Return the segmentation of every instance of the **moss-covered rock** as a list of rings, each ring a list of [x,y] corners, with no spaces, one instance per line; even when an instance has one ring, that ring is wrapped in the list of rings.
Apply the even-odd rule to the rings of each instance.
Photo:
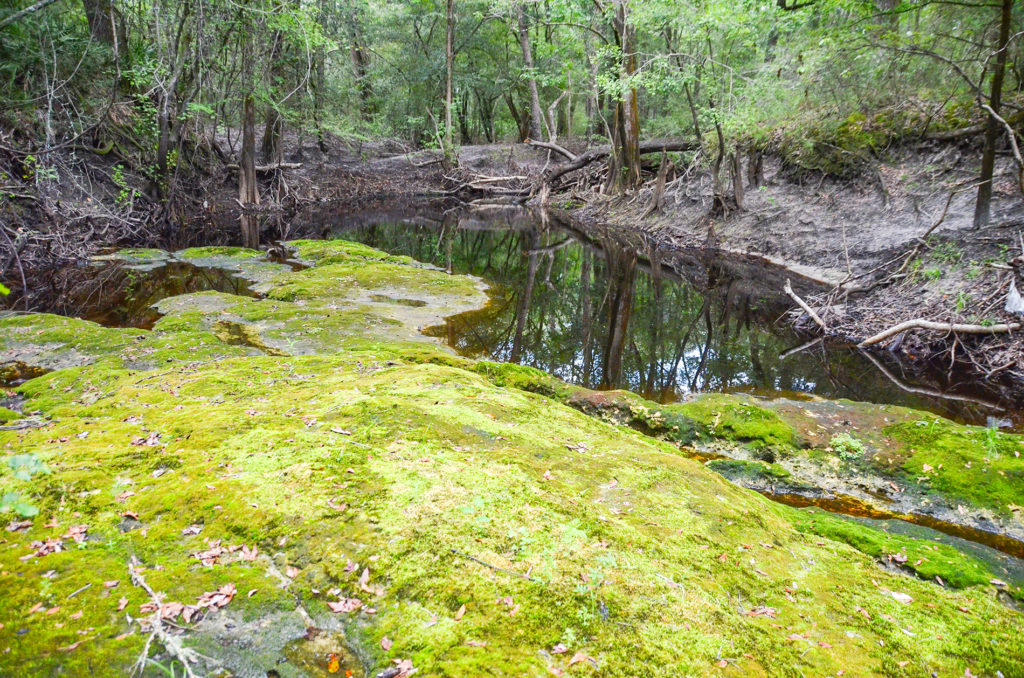
[[[113,330],[44,315],[0,320],[0,346],[33,360],[43,356],[55,370],[19,386],[25,411],[38,412],[45,427],[0,432],[0,452],[33,456],[50,471],[27,478],[0,464],[0,486],[40,510],[29,526],[15,525],[0,550],[0,673],[20,676],[125,674],[147,643],[139,622],[152,598],[129,578],[129,565],[167,602],[195,604],[208,593],[233,584],[233,600],[183,625],[182,643],[213,659],[207,669],[238,675],[321,675],[332,652],[355,675],[374,675],[397,659],[410,660],[422,675],[535,675],[564,671],[601,676],[676,676],[738,671],[767,675],[904,675],[1021,674],[1020,615],[1001,604],[988,570],[966,557],[960,591],[878,568],[875,559],[892,549],[917,546],[823,523],[736,486],[681,453],[676,438],[722,436],[747,450],[796,446],[799,437],[782,416],[743,398],[707,397],[663,408],[623,392],[607,394],[609,404],[532,369],[459,359],[414,330],[399,304],[362,297],[401,279],[403,296],[469,304],[480,283],[363,255],[365,274],[323,249],[322,265],[274,279],[277,298],[255,300],[213,293],[171,299],[154,331]],[[158,643],[150,652],[166,668],[174,661]]]

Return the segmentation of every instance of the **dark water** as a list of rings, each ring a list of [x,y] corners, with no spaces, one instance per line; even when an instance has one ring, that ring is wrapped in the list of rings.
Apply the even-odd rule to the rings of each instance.
[[[594,388],[626,388],[661,402],[670,402],[696,391],[742,392],[761,397],[805,397],[810,395],[903,405],[929,410],[969,424],[1020,424],[994,401],[945,375],[910,370],[885,353],[869,355],[851,347],[818,345],[792,352],[806,341],[787,328],[782,316],[791,304],[781,292],[786,274],[761,260],[696,251],[662,252],[641,240],[626,243],[619,234],[585,231],[556,217],[519,210],[496,210],[488,212],[337,215],[325,236],[356,240],[387,251],[483,278],[492,285],[489,307],[448,319],[445,325],[428,330],[464,355],[531,365],[576,384]],[[794,278],[793,285],[808,292],[816,284]]]
[[[56,295],[48,311],[82,318],[110,327],[131,327],[150,329],[161,316],[152,306],[163,299],[192,292],[217,291],[243,296],[255,296],[249,288],[251,283],[225,270],[197,266],[183,262],[172,261],[151,270],[140,270],[121,262],[106,262],[62,271],[61,293]]]

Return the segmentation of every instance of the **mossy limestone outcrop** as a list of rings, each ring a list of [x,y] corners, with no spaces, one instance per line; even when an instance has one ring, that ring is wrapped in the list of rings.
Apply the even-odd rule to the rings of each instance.
[[[425,676],[580,674],[609,676],[754,675],[992,675],[1024,672],[1020,615],[1000,602],[998,588],[978,577],[960,591],[887,570],[840,538],[820,535],[804,514],[736,486],[680,453],[678,442],[655,438],[658,429],[699,441],[726,424],[736,436],[758,435],[765,445],[788,446],[799,433],[790,424],[744,409],[731,418],[694,407],[665,415],[636,398],[615,411],[647,422],[647,433],[580,411],[594,396],[532,370],[458,358],[416,331],[423,317],[401,309],[456,309],[483,301],[479,282],[361,252],[340,242],[303,257],[315,266],[268,280],[265,300],[207,294],[171,299],[154,331],[113,330],[49,315],[0,320],[0,350],[47,362],[52,372],[20,385],[21,409],[47,421],[45,427],[0,431],[0,448],[8,455],[31,455],[47,468],[24,480],[3,465],[0,486],[31,501],[41,513],[28,524],[13,525],[0,551],[0,673],[20,676],[126,674],[147,642],[139,623],[152,597],[130,580],[129,564],[166,603],[197,604],[219,591],[234,592],[230,601],[188,621],[174,616],[181,643],[207,656],[209,675],[323,675],[334,658],[340,675],[373,675],[403,659]],[[427,302],[420,307],[368,297],[384,288]],[[157,643],[151,656],[169,671],[175,660]]]

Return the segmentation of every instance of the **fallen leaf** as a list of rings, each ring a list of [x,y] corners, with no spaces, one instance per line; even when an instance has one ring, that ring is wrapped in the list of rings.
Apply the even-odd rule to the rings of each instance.
[[[79,610],[78,612],[73,613],[69,615],[70,619],[76,620],[81,618],[83,615],[83,611]]]
[[[339,613],[349,613],[358,610],[363,604],[361,600],[357,598],[342,598],[336,602],[327,602],[327,605],[332,612]]]
[[[338,654],[334,653],[328,654],[327,669],[328,673],[336,673],[340,671],[340,658]]]
[[[480,647],[478,648],[486,647],[487,643],[483,641],[473,640],[467,640],[466,645],[474,647]]]
[[[123,611],[127,605],[129,601],[126,597],[121,597],[118,602],[117,611]]]
[[[285,573],[288,578],[293,579],[299,575],[300,570],[290,565],[285,568]]]
[[[728,667],[728,661],[724,659],[721,659],[715,663],[715,666],[720,668],[724,668]]]
[[[568,650],[567,646],[562,643],[558,643],[551,650],[552,654],[565,654]]]
[[[50,616],[57,613],[60,609],[59,605],[46,610],[45,614],[46,616]]]
[[[568,662],[568,666],[572,667],[575,664],[584,662],[589,661],[593,661],[591,657],[586,654],[582,651],[577,651]]]
[[[64,652],[71,652],[78,648],[81,644],[89,640],[87,637],[86,639],[80,640],[67,646],[59,648],[59,651]]]
[[[111,589],[116,588],[119,584],[121,580],[110,580],[103,583],[104,588]]]
[[[200,533],[203,528],[203,524],[192,524],[182,530],[182,535],[185,536],[192,535],[196,535]]]
[[[388,651],[392,648],[393,644],[392,640],[385,636],[381,639],[380,644],[384,651]]]
[[[454,616],[454,621],[460,621],[466,613],[466,604],[462,604]]]
[[[28,610],[27,615],[31,615],[43,609],[44,605],[41,601]]]

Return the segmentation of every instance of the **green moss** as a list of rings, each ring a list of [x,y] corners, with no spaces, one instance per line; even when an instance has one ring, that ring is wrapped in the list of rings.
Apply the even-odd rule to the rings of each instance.
[[[756,405],[753,400],[742,396],[723,394],[702,394],[685,403],[665,406],[662,410],[669,413],[677,413],[695,421],[703,427],[703,435],[744,442],[754,447],[796,447],[799,442],[794,428],[775,412]]]
[[[406,265],[416,265],[415,261],[409,257],[392,255],[360,243],[342,240],[296,240],[285,243],[292,249],[299,260],[318,266],[360,260],[385,262]]]
[[[988,584],[996,575],[982,562],[950,546],[904,536],[888,534],[851,519],[815,509],[797,510],[799,517],[796,522],[797,529],[848,544],[861,552],[912,572],[925,579],[940,577],[943,582],[954,587],[961,588]],[[1022,596],[1022,588],[1018,585],[1013,588],[1016,596]]]
[[[758,461],[753,461],[726,459],[717,459],[707,462],[706,466],[732,480],[737,481],[767,480],[772,482],[785,481],[791,478],[791,473],[777,464]]]
[[[26,411],[41,410],[51,419],[45,428],[0,432],[0,451],[35,455],[53,471],[24,481],[0,466],[0,492],[19,492],[42,510],[28,531],[8,533],[0,557],[0,644],[3,666],[14,675],[89,675],[95,667],[121,674],[144,647],[143,633],[122,637],[147,595],[127,579],[128,563],[135,557],[152,588],[184,603],[229,582],[240,590],[225,612],[266,645],[261,653],[225,652],[216,657],[234,674],[266,672],[254,657],[279,657],[305,634],[305,621],[283,628],[280,621],[302,606],[316,627],[341,631],[374,675],[396,658],[410,658],[422,675],[532,675],[567,667],[573,652],[586,651],[600,667],[572,669],[606,676],[708,674],[723,655],[739,670],[776,675],[828,675],[855,665],[861,673],[897,674],[899,660],[949,674],[1015,672],[1024,666],[1018,615],[1000,604],[986,585],[957,592],[879,569],[866,552],[871,536],[809,533],[796,512],[735,486],[657,438],[720,435],[761,446],[795,445],[796,433],[777,415],[742,398],[717,395],[663,408],[629,393],[578,390],[530,368],[474,362],[447,354],[420,334],[396,304],[362,302],[361,291],[384,280],[351,272],[351,280],[330,280],[347,262],[320,265],[321,280],[305,271],[280,277],[281,288],[295,283],[296,301],[246,299],[213,293],[170,299],[154,332],[111,330],[39,315],[0,326],[0,342],[25,341],[33,324],[63,350],[72,343],[92,361],[51,372],[20,387]],[[395,289],[414,297],[444,274],[385,261],[360,265],[393,267]],[[77,524],[89,525],[89,540],[61,552],[22,561],[33,541],[61,535]],[[256,561],[241,561],[237,551],[206,567],[193,556],[216,542],[259,549]],[[212,653],[225,646],[211,624],[200,624],[183,635],[183,643]],[[339,595],[360,598],[377,612],[335,615],[326,606]],[[437,300],[472,285],[469,280],[446,276]],[[37,603],[62,609],[49,616],[27,613]],[[908,593],[915,603],[901,604],[883,589]],[[551,655],[555,643],[565,643],[572,653]],[[746,613],[772,607],[775,617]]]
[[[988,508],[1007,516],[1024,505],[1024,463],[1020,458],[1024,451],[1024,441],[1021,437],[981,427],[961,425],[939,417],[927,416],[885,427],[884,432],[899,444],[899,454],[883,459],[879,463],[888,462],[927,489],[973,506]]]
[[[5,423],[21,419],[23,415],[19,413],[4,407],[0,407],[0,423]]]
[[[219,246],[209,246],[207,247],[196,247],[183,250],[174,253],[176,258],[184,260],[215,258],[247,258],[245,259],[257,258],[265,256],[262,251],[239,247]]]

